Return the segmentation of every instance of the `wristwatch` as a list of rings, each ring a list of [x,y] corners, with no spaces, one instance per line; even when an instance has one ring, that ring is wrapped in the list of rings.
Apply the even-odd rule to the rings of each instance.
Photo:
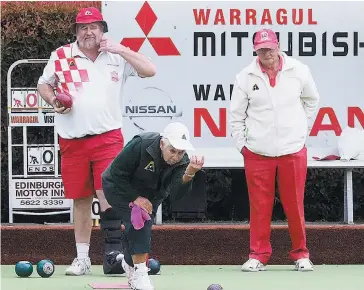
[[[192,178],[196,175],[194,174],[192,175],[187,173],[186,171],[184,174],[185,175],[188,177]]]

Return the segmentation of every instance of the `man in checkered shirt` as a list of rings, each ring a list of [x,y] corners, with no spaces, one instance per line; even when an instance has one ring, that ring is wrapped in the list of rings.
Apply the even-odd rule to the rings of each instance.
[[[74,227],[77,255],[72,264],[66,271],[66,275],[82,275],[91,273],[91,262],[88,255],[92,225],[91,214],[91,206],[95,191],[99,200],[101,209],[101,220],[106,219],[108,214],[112,214],[112,209],[105,199],[101,185],[101,174],[122,149],[124,144],[121,128],[122,114],[121,110],[122,90],[129,76],[150,77],[155,75],[156,70],[149,58],[107,38],[104,33],[108,31],[108,26],[99,10],[91,7],[80,10],[72,27],[76,35],[76,41],[58,48],[52,52],[50,58],[38,83],[38,91],[42,98],[48,103],[53,106],[56,113],[55,120],[55,128],[59,136],[59,143],[61,154],[61,169],[66,199],[74,199]],[[73,108],[58,107],[56,103],[55,92],[67,94],[73,98]],[[104,274],[110,274],[114,269],[104,268]]]

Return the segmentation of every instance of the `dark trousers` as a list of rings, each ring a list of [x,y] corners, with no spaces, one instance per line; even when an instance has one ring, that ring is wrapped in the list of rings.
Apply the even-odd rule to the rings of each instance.
[[[123,240],[123,244],[124,256],[126,262],[131,266],[133,266],[132,255],[139,254],[150,253],[151,240],[152,234],[152,229],[154,214],[151,216],[151,220],[145,222],[144,227],[139,230],[135,230],[131,222],[131,209],[128,201],[122,199],[116,188],[114,187],[112,183],[106,182],[103,179],[103,189],[105,197],[109,203],[112,207],[117,216],[121,221],[125,228]]]

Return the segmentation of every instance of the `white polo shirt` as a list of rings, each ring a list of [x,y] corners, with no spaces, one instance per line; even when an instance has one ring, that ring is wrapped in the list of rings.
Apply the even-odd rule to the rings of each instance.
[[[76,42],[75,42],[59,48],[52,52],[51,56],[38,83],[41,84],[49,84],[59,92],[70,94],[73,99],[73,106],[71,111],[66,114],[55,114],[55,128],[60,136],[66,139],[79,138],[89,134],[99,134],[122,127],[122,95],[123,87],[128,77],[138,75],[134,68],[119,55],[106,52],[101,52],[94,62],[87,58],[80,50]]]

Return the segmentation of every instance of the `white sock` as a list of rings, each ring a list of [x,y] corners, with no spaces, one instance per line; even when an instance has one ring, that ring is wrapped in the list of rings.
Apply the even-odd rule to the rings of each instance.
[[[143,262],[143,263],[134,264],[134,267],[137,269],[146,269],[147,268],[146,263],[147,262]]]
[[[89,251],[89,244],[87,243],[76,243],[77,253],[77,258],[82,259],[84,259],[88,257]]]
[[[122,261],[124,257],[124,255],[122,254],[118,254],[116,257],[116,261]]]

